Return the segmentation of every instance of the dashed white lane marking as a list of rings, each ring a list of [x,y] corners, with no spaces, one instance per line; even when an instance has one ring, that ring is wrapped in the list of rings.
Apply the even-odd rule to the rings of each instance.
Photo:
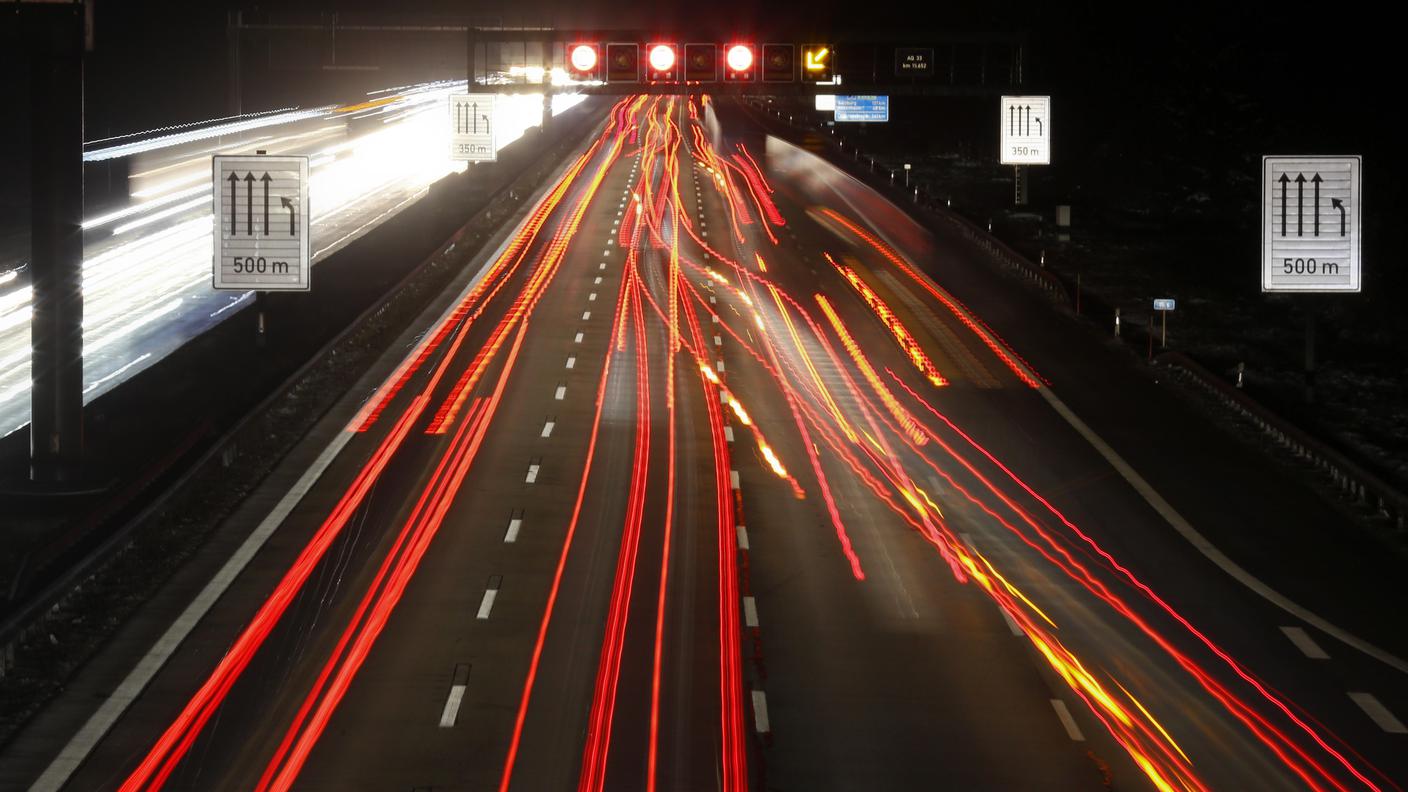
[[[736,490],[740,490],[740,480],[738,472],[735,470],[730,470],[730,477],[731,489]]]
[[[509,523],[504,539],[504,543],[512,543],[516,542],[522,523],[522,518],[512,518]]]
[[[751,596],[745,596],[743,599],[744,621],[746,626],[756,628],[759,624],[755,598]]]
[[[714,314],[715,315],[711,315],[712,322],[715,323],[720,323],[720,319],[718,315]],[[712,302],[712,298],[711,296],[711,300]]]
[[[569,356],[566,361],[565,368],[570,369],[574,369],[576,360],[575,356]]]
[[[595,301],[597,297],[597,293],[593,292],[589,294],[588,300],[591,301]]]
[[[489,579],[483,598],[476,617],[479,620],[487,620],[490,616],[491,611],[502,582],[502,577],[498,575],[493,575]]]
[[[599,270],[605,270],[606,268],[606,264],[605,262],[601,262],[599,266]]]
[[[726,439],[726,441],[730,443],[734,442],[734,438],[733,431],[731,426],[724,426],[724,432]]]
[[[717,304],[716,296],[712,295],[711,295],[709,299],[710,303],[713,304]],[[717,322],[717,317],[716,320]]]
[[[617,215],[617,216],[621,216],[623,213],[623,212],[618,210]]]
[[[610,249],[605,249],[607,250],[604,250],[602,255],[605,257],[609,257],[610,253]]]
[[[596,276],[593,282],[594,284],[595,285],[599,285],[602,281],[602,276]]]
[[[582,318],[583,321],[587,321],[590,320],[591,314],[590,310],[583,313]]]
[[[749,539],[746,527],[742,524],[736,525],[736,530],[739,549],[748,550],[750,549]]]
[[[449,728],[454,727],[467,685],[463,684],[454,684],[451,688],[442,713],[439,724],[439,728]]]
[[[583,342],[584,337],[584,333],[578,332],[574,338],[574,343],[579,344]]]
[[[1058,717],[1070,738],[1074,741],[1084,742],[1085,738],[1082,732],[1072,716],[1064,701],[1052,698],[1051,703]]]
[[[545,422],[540,435],[542,438],[546,438],[550,437],[555,426],[555,422],[550,420]]]
[[[725,372],[725,364],[723,360],[718,360],[716,363],[716,370],[719,372]]]
[[[530,484],[535,483],[540,467],[538,464],[530,464],[524,482]]]
[[[62,749],[30,790],[58,790],[67,782],[73,773],[179,647],[192,630],[246,567],[265,542],[313,486],[354,434],[340,431],[270,512],[122,681]]]
[[[751,696],[755,719],[755,728],[760,733],[766,733],[770,732],[766,700],[764,692],[759,690],[751,690]]]
[[[554,399],[560,401],[565,399],[566,389],[566,385],[560,385],[555,389]]]
[[[1329,655],[1313,639],[1305,630],[1299,627],[1283,626],[1281,630],[1294,645],[1308,658],[1321,660],[1329,659]]]
[[[713,338],[715,346],[722,346],[722,338],[716,334]]]
[[[1385,732],[1396,734],[1408,734],[1408,728],[1373,695],[1366,692],[1348,692],[1349,698],[1367,714],[1371,720]]]

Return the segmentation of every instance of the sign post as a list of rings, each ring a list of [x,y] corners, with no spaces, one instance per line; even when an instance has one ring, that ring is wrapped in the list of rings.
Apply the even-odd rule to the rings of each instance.
[[[1362,212],[1361,189],[1362,162],[1360,156],[1264,156],[1262,178],[1262,292],[1335,293],[1357,293],[1361,291],[1362,262]],[[1315,368],[1315,310],[1307,304],[1305,339],[1305,380],[1307,401],[1314,401]]]
[[[449,97],[451,133],[450,138],[450,158],[457,161],[480,162],[494,162],[497,157],[494,132],[494,122],[496,94],[475,94],[453,95]]]
[[[1175,299],[1171,298],[1155,298],[1153,301],[1153,309],[1161,313],[1161,348],[1167,348],[1167,319],[1168,313],[1175,310]]]

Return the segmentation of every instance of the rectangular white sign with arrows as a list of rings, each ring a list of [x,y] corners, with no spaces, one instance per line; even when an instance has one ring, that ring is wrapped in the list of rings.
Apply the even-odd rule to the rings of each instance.
[[[454,95],[449,96],[451,132],[450,143],[450,156],[452,160],[475,162],[491,162],[496,160],[497,153],[494,134],[494,114],[496,94],[476,94]]]
[[[214,226],[213,289],[272,291],[305,291],[310,289],[310,213],[308,195],[309,159],[305,156],[216,155],[212,157]]]
[[[1000,137],[1000,163],[1013,165],[1050,164],[1051,156],[1051,127],[1050,110],[1051,101],[1049,96],[1003,96],[1001,102]]]
[[[1267,292],[1360,292],[1361,286],[1361,158],[1357,156],[1264,156],[1262,180],[1262,291]]]

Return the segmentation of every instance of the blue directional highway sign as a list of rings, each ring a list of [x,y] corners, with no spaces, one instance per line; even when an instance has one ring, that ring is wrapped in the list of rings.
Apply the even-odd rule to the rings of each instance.
[[[835,115],[834,120],[838,122],[889,122],[889,96],[862,95],[850,96],[838,95],[835,99]]]

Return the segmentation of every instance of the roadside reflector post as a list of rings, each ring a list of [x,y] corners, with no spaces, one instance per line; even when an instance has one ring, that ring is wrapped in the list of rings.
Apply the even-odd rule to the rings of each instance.
[[[1120,308],[1116,307],[1114,317],[1114,335],[1117,339],[1121,334],[1121,321]]]

